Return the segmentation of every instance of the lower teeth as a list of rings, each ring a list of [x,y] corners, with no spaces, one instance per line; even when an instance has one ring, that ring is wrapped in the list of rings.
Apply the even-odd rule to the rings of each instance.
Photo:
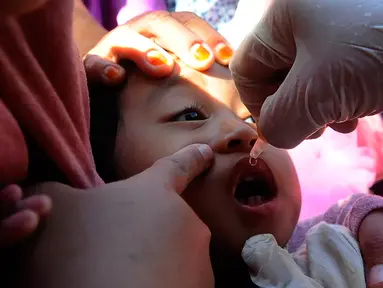
[[[250,206],[254,206],[261,205],[263,202],[262,197],[258,195],[256,196],[252,196],[247,199],[247,205]]]

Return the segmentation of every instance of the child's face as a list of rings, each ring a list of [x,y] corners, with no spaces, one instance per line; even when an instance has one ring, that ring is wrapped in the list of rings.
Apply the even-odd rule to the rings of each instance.
[[[118,176],[124,178],[134,175],[151,166],[156,160],[169,155],[190,144],[203,143],[210,145],[215,153],[215,162],[209,171],[192,182],[182,196],[211,230],[213,238],[228,251],[240,253],[245,241],[255,234],[272,233],[281,245],[285,245],[289,239],[298,220],[301,200],[299,185],[293,164],[285,151],[270,147],[261,156],[256,166],[252,167],[248,162],[249,151],[257,137],[255,126],[251,120],[250,114],[240,100],[228,69],[215,64],[207,73],[201,73],[180,64],[178,72],[167,78],[161,80],[149,78],[136,71],[129,79],[127,88],[123,91],[120,102],[121,116],[116,143],[116,157]]]

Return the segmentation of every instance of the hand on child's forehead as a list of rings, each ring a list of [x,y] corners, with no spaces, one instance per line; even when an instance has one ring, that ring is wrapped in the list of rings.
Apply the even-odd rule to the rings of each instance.
[[[200,72],[193,69],[178,59],[175,59],[176,66],[172,74],[167,77],[160,79],[155,79],[138,72],[132,76],[134,82],[139,82],[140,90],[138,91],[140,95],[147,94],[143,97],[147,97],[150,102],[156,102],[166,95],[168,91],[175,87],[179,88],[178,91],[186,97],[190,96],[192,94],[202,94],[209,98],[209,97],[222,103],[229,108],[240,114],[248,113],[248,111],[241,101],[230,72],[228,68],[220,65],[216,63],[208,70],[204,72]]]

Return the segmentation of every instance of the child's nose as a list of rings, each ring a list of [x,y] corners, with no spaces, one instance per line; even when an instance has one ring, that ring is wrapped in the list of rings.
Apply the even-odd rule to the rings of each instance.
[[[231,125],[225,129],[221,129],[223,130],[214,142],[212,146],[213,150],[218,153],[249,152],[253,146],[257,138],[257,134],[255,128],[251,126],[252,125],[241,121],[236,121],[235,125]]]

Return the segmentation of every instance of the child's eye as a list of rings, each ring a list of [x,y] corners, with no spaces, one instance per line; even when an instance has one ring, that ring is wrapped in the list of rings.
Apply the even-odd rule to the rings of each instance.
[[[171,117],[170,121],[172,122],[199,121],[205,120],[210,117],[206,116],[208,115],[207,111],[204,106],[198,103],[193,103],[192,105],[184,107],[184,109],[180,112]]]
[[[199,109],[193,108],[187,108],[180,113],[173,117],[173,118],[171,121],[177,122],[182,121],[200,121],[205,120],[208,118],[201,112],[197,110]]]
[[[254,118],[251,116],[250,116],[246,118],[245,117],[244,122],[251,123],[255,123]]]

